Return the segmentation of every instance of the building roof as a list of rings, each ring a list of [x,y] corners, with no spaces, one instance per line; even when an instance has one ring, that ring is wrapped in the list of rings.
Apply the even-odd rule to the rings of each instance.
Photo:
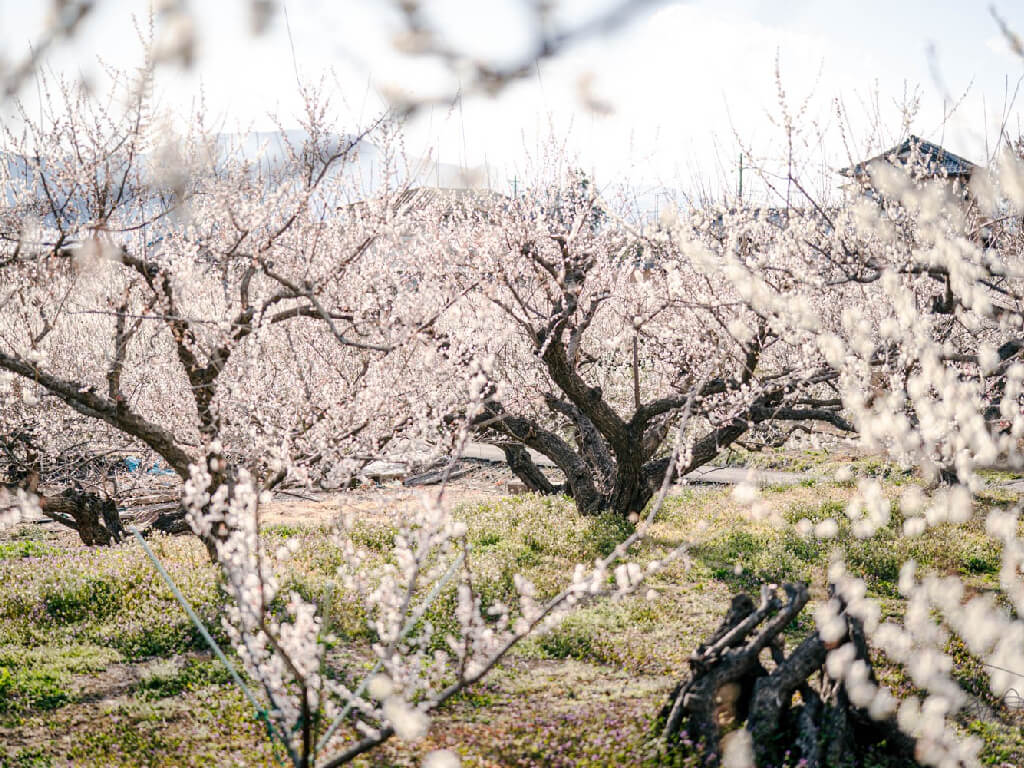
[[[916,176],[968,179],[978,167],[976,164],[947,150],[940,146],[911,134],[907,139],[900,144],[876,156],[850,167],[844,168],[839,171],[841,175],[849,177],[867,177],[871,164],[883,161],[908,168],[912,163]]]
[[[447,219],[455,217],[489,217],[491,209],[496,206],[500,208],[508,205],[510,198],[500,193],[484,189],[429,187],[421,187],[417,186],[398,191],[389,201],[390,210],[395,214],[432,209]],[[371,209],[375,201],[371,199],[357,201],[338,207],[338,211],[356,214],[362,214]]]

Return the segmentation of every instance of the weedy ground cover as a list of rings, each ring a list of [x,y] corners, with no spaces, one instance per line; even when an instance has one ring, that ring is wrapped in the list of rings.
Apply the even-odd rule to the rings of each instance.
[[[1001,555],[979,521],[943,526],[913,539],[898,534],[903,520],[895,513],[889,527],[870,540],[853,538],[844,511],[853,483],[822,482],[765,490],[756,518],[726,489],[690,488],[671,495],[637,555],[641,561],[659,558],[686,541],[689,556],[662,572],[637,596],[585,606],[552,632],[521,644],[502,668],[438,714],[425,741],[411,746],[395,740],[366,759],[366,765],[414,765],[429,750],[445,746],[459,752],[466,766],[514,765],[597,766],[656,762],[650,744],[652,721],[685,666],[690,651],[714,629],[733,594],[770,582],[805,580],[821,599],[830,558],[840,550],[853,570],[864,575],[887,615],[899,617],[902,606],[897,583],[901,563],[913,558],[920,568],[963,576],[971,590],[997,591]],[[173,766],[227,764],[274,765],[278,757],[246,701],[216,661],[137,545],[88,550],[71,535],[22,526],[0,537],[0,763],[1,767],[66,765]],[[469,527],[475,578],[485,600],[514,600],[514,574],[530,577],[541,597],[556,593],[575,565],[608,553],[630,528],[617,518],[580,516],[568,499],[522,495],[461,504],[455,512]],[[302,544],[289,566],[289,587],[323,603],[336,639],[330,655],[335,674],[367,669],[372,635],[358,607],[334,598],[329,586],[339,562],[324,521],[268,525],[262,533],[274,544],[295,538]],[[954,636],[949,645],[958,677],[973,697],[959,724],[985,740],[984,760],[991,765],[1024,764],[1021,710],[988,694],[985,669]],[[218,637],[221,602],[215,570],[196,539],[155,537],[151,545],[191,603]],[[358,541],[383,559],[396,532],[382,509],[362,517],[357,533]],[[797,534],[797,522],[838,519],[838,535],[824,540]],[[915,692],[900,667],[878,657],[880,676],[899,693]],[[876,472],[869,462],[855,471],[882,477],[894,499],[907,480],[897,473]],[[444,627],[454,602],[443,595],[425,619]],[[1017,497],[996,489],[980,497],[978,507],[1013,504]],[[814,626],[807,610],[789,631],[794,642]],[[682,755],[676,763],[699,765],[699,755]]]

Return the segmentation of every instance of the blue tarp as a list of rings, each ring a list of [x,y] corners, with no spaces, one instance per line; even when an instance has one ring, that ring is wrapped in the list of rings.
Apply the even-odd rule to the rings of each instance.
[[[145,469],[146,474],[165,475],[173,475],[174,471],[168,468],[162,466],[157,462]],[[134,473],[142,471],[142,463],[140,459],[133,457],[125,457],[124,462],[126,467],[129,472]]]

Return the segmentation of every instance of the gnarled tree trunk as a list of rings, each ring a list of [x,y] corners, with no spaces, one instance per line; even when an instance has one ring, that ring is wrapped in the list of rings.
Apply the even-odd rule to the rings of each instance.
[[[637,404],[629,417],[620,416],[600,387],[587,385],[567,350],[557,327],[553,339],[539,333],[537,342],[554,391],[542,394],[549,413],[566,428],[547,428],[534,418],[510,413],[499,400],[491,398],[471,423],[480,439],[503,448],[512,472],[530,489],[542,493],[565,493],[572,497],[580,513],[595,514],[608,511],[623,517],[641,513],[667,476],[684,475],[708,463],[757,426],[775,422],[822,422],[851,433],[854,427],[840,415],[840,402],[800,400],[789,382],[770,386],[734,415],[719,423],[708,423],[706,432],[693,442],[684,466],[671,466],[662,449],[673,424],[685,411],[697,416],[713,411],[707,404],[746,387],[757,363],[763,339],[751,344],[742,369],[735,380],[716,379],[693,387],[690,392]],[[547,456],[566,477],[565,485],[550,484],[524,449],[509,448],[513,442]],[[809,378],[818,383],[836,375],[828,369]]]
[[[122,541],[126,534],[116,503],[112,498],[83,490],[77,482],[55,495],[46,495],[40,489],[42,470],[41,458],[32,434],[28,431],[5,436],[1,442],[8,462],[5,471],[8,477],[7,487],[21,489],[39,496],[38,505],[43,515],[77,532],[82,542],[89,546],[105,546]]]
[[[89,546],[99,545],[105,546],[122,541],[126,534],[114,500],[75,488],[67,488],[57,496],[41,496],[39,500],[40,509],[44,515],[78,532],[83,543]]]
[[[739,726],[750,732],[757,766],[778,765],[788,750],[792,763],[800,761],[809,768],[828,768],[863,765],[868,749],[884,744],[886,755],[910,766],[917,765],[914,758],[915,741],[898,730],[894,719],[875,720],[862,708],[852,704],[843,681],[830,678],[824,666],[828,651],[845,643],[853,644],[854,658],[867,665],[871,682],[875,681],[861,622],[845,612],[846,634],[834,644],[826,644],[816,630],[787,656],[781,634],[808,602],[808,593],[805,585],[784,585],[784,598],[773,588],[763,587],[758,605],[746,594],[737,595],[719,629],[689,657],[691,677],[677,686],[659,716],[662,737],[668,749],[680,749],[682,734],[704,751],[709,766],[721,763],[723,734]],[[776,666],[769,672],[759,658],[767,647]],[[819,675],[818,686],[812,685],[814,675]]]

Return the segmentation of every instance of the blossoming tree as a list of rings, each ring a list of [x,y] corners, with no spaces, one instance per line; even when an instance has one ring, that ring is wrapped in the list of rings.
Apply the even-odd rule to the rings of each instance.
[[[341,765],[390,738],[422,736],[430,712],[488,672],[516,642],[608,588],[627,593],[662,566],[623,562],[671,483],[743,439],[783,442],[793,430],[827,424],[921,471],[927,483],[898,499],[904,536],[926,535],[931,526],[983,516],[986,532],[1004,547],[999,599],[967,593],[961,581],[904,564],[899,583],[909,605],[901,622],[884,617],[859,576],[836,559],[812,639],[787,657],[773,641],[809,599],[806,589],[765,590],[760,606],[741,603],[696,660],[756,674],[754,716],[746,725],[748,761],[760,755],[800,689],[805,761],[827,764],[829,753],[813,753],[826,704],[841,706],[911,737],[917,760],[934,765],[974,764],[977,744],[956,734],[951,721],[966,700],[943,645],[953,632],[991,669],[988,682],[996,696],[1019,684],[1024,664],[1024,556],[1017,510],[975,508],[979,468],[995,460],[1024,466],[1021,222],[1024,178],[1019,156],[1005,152],[965,190],[883,159],[865,172],[873,191],[830,206],[804,192],[799,175],[788,176],[802,202],[772,213],[737,206],[670,216],[648,230],[619,221],[578,178],[539,185],[519,197],[481,196],[462,202],[408,195],[399,183],[354,206],[348,166],[361,141],[332,132],[323,98],[307,91],[303,139],[254,157],[207,129],[200,114],[180,133],[150,111],[148,69],[119,83],[130,109],[102,105],[62,81],[42,81],[48,107],[39,120],[23,113],[24,134],[6,129],[0,208],[0,369],[6,371],[0,428],[16,460],[16,505],[30,505],[45,463],[99,428],[114,452],[146,448],[180,477],[188,521],[224,570],[228,635],[260,693],[263,716],[296,765]],[[486,605],[475,591],[465,531],[435,498],[400,521],[390,563],[373,568],[341,522],[339,586],[360,601],[374,632],[372,674],[343,679],[325,673],[330,630],[315,603],[281,589],[279,575],[291,550],[267,551],[259,535],[260,505],[284,479],[340,484],[362,463],[395,441],[437,442],[441,434],[457,448],[473,435],[502,447],[515,473],[534,491],[567,491],[582,511],[647,517],[608,558],[579,566],[558,595],[543,604],[520,578],[517,606]],[[726,679],[694,676],[666,708],[666,737],[673,738],[684,714],[719,736],[706,711]],[[892,521],[892,501],[878,483],[864,481],[846,512],[856,535],[868,539]],[[905,665],[921,694],[898,701],[872,676],[864,648],[870,643]],[[423,617],[439,593],[455,590],[457,632],[438,651]],[[116,520],[66,517],[44,493],[42,508],[97,541],[121,536]],[[452,60],[441,39],[424,33],[415,3],[402,5],[412,48]],[[521,67],[499,72],[479,66],[472,81],[480,90],[521,77]],[[561,487],[541,472],[525,448],[547,455],[566,478]],[[798,533],[828,539],[838,525],[800,521]],[[804,685],[809,672],[824,667],[833,687],[820,693]],[[778,651],[775,678],[757,662],[764,649]],[[531,54],[528,63],[557,50],[557,35]]]
[[[987,506],[975,500],[984,483],[977,471],[997,463],[1013,469],[1024,465],[1019,437],[1024,433],[1021,394],[1021,266],[1019,245],[1024,167],[1011,146],[1001,147],[988,168],[978,168],[968,182],[951,178],[915,140],[907,161],[883,155],[865,166],[839,205],[827,205],[806,192],[798,175],[789,180],[803,195],[773,223],[744,210],[724,215],[704,231],[729,233],[727,247],[715,253],[713,264],[780,335],[835,372],[834,391],[865,449],[886,454],[924,478],[893,499],[878,481],[862,480],[844,513],[854,535],[871,541],[902,515],[902,536],[927,536],[934,526],[978,521],[1004,552],[999,587],[1007,602],[971,592],[957,576],[920,569],[912,560],[903,564],[898,585],[908,604],[902,618],[883,618],[880,602],[868,597],[864,575],[835,558],[830,571],[830,599],[817,608],[817,632],[788,657],[772,651],[779,666],[774,672],[743,671],[744,658],[770,639],[771,629],[751,634],[757,625],[801,602],[796,592],[783,601],[767,593],[759,606],[734,607],[721,632],[698,651],[692,683],[681,687],[666,713],[668,734],[679,728],[684,712],[691,727],[712,742],[718,726],[708,725],[701,688],[711,680],[750,683],[750,716],[736,752],[760,763],[769,758],[769,737],[808,670],[822,669],[822,690],[807,690],[792,718],[801,755],[809,764],[826,765],[870,728],[886,724],[890,747],[909,735],[906,754],[928,765],[976,765],[980,742],[957,731],[955,718],[971,699],[955,677],[947,640],[956,635],[985,668],[992,695],[1001,698],[1024,681],[1022,646],[1019,511]],[[872,674],[867,648],[876,648],[903,666],[923,694],[896,699]],[[836,534],[838,519],[796,524],[801,534],[827,539]],[[839,735],[839,745],[822,740],[825,731]]]
[[[7,129],[0,181],[4,194],[0,214],[0,360],[5,438],[22,453],[10,458],[16,510],[31,505],[78,531],[86,543],[110,543],[124,535],[116,508],[86,509],[79,492],[64,505],[50,493],[48,469],[88,434],[117,460],[146,450],[180,478],[184,516],[158,521],[166,531],[189,526],[221,566],[229,602],[224,624],[240,659],[259,688],[260,713],[295,765],[340,765],[392,737],[422,737],[429,712],[487,673],[516,642],[591,596],[608,590],[608,569],[619,567],[614,589],[629,591],[640,583],[641,572],[618,563],[635,537],[604,559],[566,575],[565,590],[539,604],[530,583],[519,581],[517,605],[484,605],[474,590],[464,530],[436,499],[399,520],[392,565],[371,567],[343,524],[335,539],[344,562],[338,574],[342,590],[362,606],[374,634],[375,671],[352,679],[324,673],[331,633],[318,606],[294,593],[282,594],[279,573],[291,550],[268,551],[259,535],[261,503],[285,479],[337,487],[392,441],[466,440],[462,422],[478,415],[491,378],[486,361],[442,362],[448,337],[438,330],[463,293],[450,293],[450,263],[437,255],[448,234],[438,204],[420,206],[387,168],[384,185],[371,200],[360,199],[353,160],[366,134],[342,138],[329,129],[328,106],[315,92],[306,92],[302,138],[247,154],[239,141],[210,132],[200,115],[178,132],[151,113],[149,65],[133,77],[119,76],[114,89],[129,107],[98,103],[82,89],[59,80],[40,80],[49,98],[39,119],[22,111],[23,134]],[[438,652],[423,616],[444,589],[456,590],[456,631]],[[444,389],[423,386],[440,369],[449,373]],[[386,149],[389,123],[370,126]]]
[[[466,294],[455,306],[443,331],[453,338],[457,357],[492,360],[493,382],[483,410],[472,422],[478,436],[503,448],[512,469],[532,491],[569,493],[583,513],[610,510],[624,517],[641,512],[665,478],[676,478],[700,467],[743,438],[781,442],[795,429],[810,431],[817,423],[852,432],[835,389],[839,373],[817,354],[808,354],[784,334],[774,316],[790,307],[751,308],[749,286],[730,284],[735,265],[720,256],[737,247],[737,228],[724,219],[680,223],[641,232],[602,211],[599,198],[570,173],[567,183],[556,176],[555,182],[512,199],[491,196],[479,199],[453,229],[453,290]],[[666,440],[688,403],[691,410],[691,445],[678,467],[668,462]],[[565,485],[555,485],[540,471],[525,447],[546,456],[565,475]],[[767,268],[757,272],[768,287],[787,278]],[[746,242],[741,251],[758,250]]]

